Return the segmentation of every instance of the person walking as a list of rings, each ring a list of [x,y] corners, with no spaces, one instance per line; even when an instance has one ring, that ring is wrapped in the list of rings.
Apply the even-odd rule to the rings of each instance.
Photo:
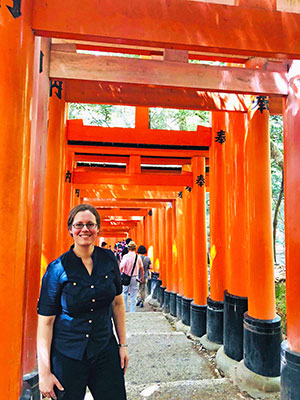
[[[38,316],[37,348],[38,354],[39,388],[43,396],[54,399],[61,398],[65,400],[84,400],[87,386],[95,400],[126,400],[124,377],[129,358],[126,340],[125,311],[120,274],[116,259],[110,250],[94,246],[100,229],[100,217],[96,209],[88,204],[81,204],[71,209],[68,220],[68,230],[74,242],[69,251],[50,263],[44,276],[37,308]],[[118,342],[114,336],[112,324],[113,319]]]
[[[136,312],[136,300],[139,288],[139,273],[142,277],[141,282],[143,281],[143,264],[140,256],[135,253],[137,245],[134,241],[130,241],[127,246],[128,250],[128,253],[124,255],[121,261],[120,266],[120,272],[128,275],[132,275],[129,286],[123,286],[123,295],[125,303],[125,309],[127,313],[130,310],[130,312]],[[128,304],[128,296],[130,292],[130,309]],[[134,264],[135,262],[135,267],[133,268]],[[132,268],[133,272],[131,274]]]
[[[137,250],[137,254],[141,257],[143,265],[143,281],[141,280],[139,287],[139,293],[138,300],[136,304],[138,306],[143,307],[144,305],[146,294],[146,288],[149,276],[149,270],[152,269],[152,265],[151,260],[147,255],[147,250],[145,246],[141,245]]]

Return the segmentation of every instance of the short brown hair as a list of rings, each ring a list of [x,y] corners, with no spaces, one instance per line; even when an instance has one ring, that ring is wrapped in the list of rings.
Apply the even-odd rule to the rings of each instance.
[[[84,211],[88,210],[89,211],[95,216],[97,225],[98,225],[98,228],[100,228],[100,216],[96,208],[89,204],[81,204],[72,208],[70,211],[67,223],[68,227],[70,230],[73,223],[75,217],[78,212]]]

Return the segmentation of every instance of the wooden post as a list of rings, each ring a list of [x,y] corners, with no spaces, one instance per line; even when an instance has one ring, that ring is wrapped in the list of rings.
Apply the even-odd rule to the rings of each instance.
[[[33,94],[31,134],[30,157],[28,194],[28,217],[26,263],[26,289],[25,293],[26,299],[23,350],[22,356],[23,374],[32,373],[36,365],[36,343],[37,315],[36,308],[39,292],[41,267],[40,266],[42,243],[43,221],[44,187],[46,167],[47,133],[47,128],[49,92],[49,83],[48,70],[50,50],[50,40],[43,38],[35,38]]]
[[[192,157],[192,164],[193,179],[192,202],[193,226],[193,282],[193,301],[191,304],[191,333],[196,336],[201,337],[206,333],[206,316],[208,288],[207,270],[208,264],[207,266],[206,219],[205,184],[205,157]]]
[[[227,277],[227,289],[224,296],[224,335],[223,339],[224,347],[224,353],[230,358],[236,361],[240,361],[243,357],[243,318],[244,314],[248,309],[247,299],[248,271],[248,229],[247,206],[246,175],[245,174],[246,167],[245,144],[246,137],[245,126],[245,115],[241,113],[228,113],[227,130],[225,149],[225,158],[226,172],[225,179],[226,187],[225,208],[227,211],[226,259]]]
[[[160,274],[159,276],[162,282],[162,287],[166,287],[167,282],[166,281],[166,211],[164,207],[163,207],[159,209],[158,208],[159,220],[159,227],[160,231],[159,240],[159,251],[160,267],[159,272],[160,270]]]
[[[27,210],[29,161],[30,151],[31,115],[30,115],[32,96],[34,40],[31,28],[31,21],[32,1],[24,0],[20,11],[16,2],[17,13],[13,14],[7,7],[5,3],[1,4],[0,51],[2,57],[0,65],[1,84],[0,89],[0,170],[1,174],[0,189],[0,208],[3,222],[10,225],[1,230],[0,239],[1,269],[0,292],[0,313],[3,323],[1,327],[1,355],[0,378],[1,396],[7,400],[19,399],[22,380],[22,368],[21,363],[24,326],[26,255],[27,228],[28,214]]]
[[[247,183],[248,203],[249,225],[249,262],[248,291],[249,289],[248,309],[249,315],[254,318],[268,320],[275,318],[275,294],[272,239],[271,190],[270,157],[269,122],[269,113],[267,109],[263,109],[266,99],[259,96],[254,100],[252,108],[248,111],[248,127],[246,143],[247,161]]]
[[[66,172],[64,169],[64,155],[65,133],[66,110],[65,106],[63,82],[50,80],[50,87],[49,116],[49,124],[47,150],[46,185],[44,212],[43,243],[43,255],[47,263],[49,263],[60,255],[62,242],[61,221],[63,217],[62,211],[63,195],[63,183],[66,178]]]
[[[257,96],[253,101],[252,106],[248,112],[248,127],[246,137],[246,155],[247,183],[246,192],[248,196],[249,242],[248,306],[248,313],[244,313],[244,364],[251,371],[266,377],[275,377],[280,375],[280,350],[281,338],[280,317],[276,316],[275,301],[275,291],[273,257],[272,233],[271,196],[270,151],[268,99],[264,96]]]
[[[226,126],[225,113],[221,112],[212,112],[212,144],[210,150],[210,247],[211,269],[210,284],[211,282],[210,294],[210,298],[215,301],[222,302],[226,285],[226,245],[225,220],[226,216],[225,203],[225,154]]]
[[[183,269],[184,295],[182,298],[182,322],[186,325],[190,325],[190,305],[192,301],[193,297],[193,233],[192,206],[191,188],[189,186],[183,190],[183,214],[184,218],[183,222],[184,226],[183,231]]]
[[[206,306],[208,293],[207,274],[207,249],[206,220],[205,186],[205,157],[192,157],[193,184],[194,183],[192,193],[193,232],[193,265],[198,267],[193,268],[193,282],[194,280],[193,295],[194,303],[200,305]]]
[[[300,239],[300,228],[299,224],[300,208],[299,200],[300,196],[300,172],[299,165],[300,143],[299,133],[300,119],[300,94],[299,90],[300,74],[300,61],[294,61],[291,66],[289,72],[289,92],[284,109],[284,160],[285,182],[284,192],[285,194],[285,224],[286,246],[286,302],[287,324],[287,340],[282,343],[282,355],[281,392],[282,400],[296,400],[299,395],[300,385],[300,336],[299,319],[300,301],[299,297],[300,283],[299,271],[300,255],[299,243]]]

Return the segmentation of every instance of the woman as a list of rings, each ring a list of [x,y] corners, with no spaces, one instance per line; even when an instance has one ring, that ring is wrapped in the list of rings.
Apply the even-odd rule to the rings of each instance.
[[[123,272],[128,275],[132,275],[132,277],[129,286],[123,286],[123,293],[125,304],[126,312],[130,311],[131,312],[135,312],[136,306],[136,300],[139,288],[139,281],[138,276],[140,275],[143,277],[143,266],[141,258],[135,253],[136,245],[134,241],[130,241],[127,246],[128,249],[128,253],[124,255],[121,261],[120,266],[120,270],[122,274]],[[128,291],[130,294],[130,308],[129,310],[128,303]],[[142,277],[141,283],[143,281]]]
[[[125,311],[119,269],[112,251],[95,246],[100,227],[100,218],[96,209],[89,204],[82,204],[73,208],[70,212],[68,220],[68,228],[74,242],[69,251],[50,264],[43,278],[41,291],[38,306],[38,332],[37,336],[39,381],[40,390],[43,395],[54,399],[59,398],[66,400],[83,400],[88,386],[95,400],[122,400],[126,399],[124,376],[129,360],[126,341],[125,320]],[[111,317],[113,318],[116,332],[118,337],[118,344],[113,334]]]
[[[148,280],[149,274],[149,270],[152,269],[151,263],[151,259],[147,256],[147,250],[145,246],[141,245],[137,250],[137,254],[141,257],[143,265],[143,282],[142,279],[139,288],[139,297],[138,301],[136,305],[141,307],[145,306],[144,305],[146,294],[146,287]]]

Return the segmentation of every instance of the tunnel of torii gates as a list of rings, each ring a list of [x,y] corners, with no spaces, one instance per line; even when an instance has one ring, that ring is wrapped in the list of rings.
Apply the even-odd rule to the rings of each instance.
[[[300,116],[300,8],[297,2],[286,0],[224,0],[216,3],[181,0],[116,1],[100,0],[73,1],[0,0],[0,52],[1,56],[0,115],[0,171],[2,227],[0,237],[1,261],[1,397],[14,400],[31,392],[36,399],[36,306],[42,269],[71,245],[65,223],[70,207],[82,202],[92,203],[98,209],[102,219],[101,236],[112,243],[128,236],[147,247],[151,256],[165,310],[192,327],[191,332],[223,347],[224,354],[249,372],[273,379],[279,378],[281,361],[281,399],[298,399],[300,376],[300,223],[300,138],[299,134]],[[284,128],[287,340],[281,343],[280,319],[276,314],[275,307],[271,212],[269,114],[283,114]],[[136,107],[136,128],[109,128],[85,126],[81,120],[67,120],[67,102],[131,105]],[[149,130],[148,107],[165,107],[211,111],[211,127],[199,126],[195,133]],[[208,286],[205,206],[205,193],[210,190],[210,281]],[[189,60],[218,61],[224,64],[188,63]],[[107,53],[102,56],[80,53],[80,49]],[[122,58],[119,53],[136,54],[136,58]]]

